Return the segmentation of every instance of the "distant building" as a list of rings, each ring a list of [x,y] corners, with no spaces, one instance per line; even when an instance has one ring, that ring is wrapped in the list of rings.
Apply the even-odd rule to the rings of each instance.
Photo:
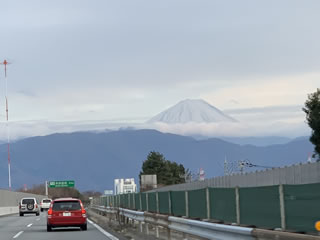
[[[113,195],[113,190],[104,190],[104,196],[108,196]]]
[[[199,174],[199,181],[204,181],[205,179],[205,171],[201,168],[200,167]]]
[[[114,194],[116,195],[118,194],[133,193],[137,192],[137,187],[135,183],[134,178],[130,178],[128,179],[115,179],[114,182]]]
[[[141,185],[140,188],[140,192],[142,192],[150,190],[157,188],[157,175],[141,175],[140,184]]]

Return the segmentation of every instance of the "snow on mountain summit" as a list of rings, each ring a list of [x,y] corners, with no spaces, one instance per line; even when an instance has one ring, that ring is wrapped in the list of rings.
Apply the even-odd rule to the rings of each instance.
[[[206,123],[229,122],[236,122],[236,120],[220,111],[220,110],[201,99],[188,99],[182,101],[178,103],[172,107],[162,112],[149,120],[148,123],[162,122],[170,124],[194,122],[199,123]]]

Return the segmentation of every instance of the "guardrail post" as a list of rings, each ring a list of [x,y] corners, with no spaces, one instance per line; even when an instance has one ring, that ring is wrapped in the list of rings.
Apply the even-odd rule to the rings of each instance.
[[[210,219],[211,218],[210,213],[210,194],[208,186],[206,189],[206,200],[207,214],[207,219]]]
[[[169,209],[169,214],[172,214],[172,209],[171,196],[171,191],[169,191],[168,194],[168,199],[169,203],[168,201]]]
[[[167,228],[167,239],[170,240],[171,240],[171,232],[170,228]]]
[[[159,238],[159,227],[157,226],[155,226],[156,236],[156,238]]]
[[[186,210],[185,214],[187,215],[185,215],[188,219],[189,215],[189,206],[188,195],[188,191],[185,191],[185,209],[186,207],[185,211]]]
[[[281,223],[281,228],[283,232],[286,228],[286,225],[285,210],[284,192],[284,189],[282,184],[280,184],[279,187],[279,193],[280,207]]]
[[[187,234],[183,232],[182,235],[182,239],[184,240],[188,240],[188,235]]]
[[[158,190],[156,193],[156,212],[159,213],[159,199]],[[155,232],[156,238],[159,238],[159,229],[158,225],[155,225]]]
[[[236,215],[237,223],[239,226],[240,222],[240,200],[239,193],[239,189],[238,185],[235,189],[236,201]]]
[[[156,194],[156,212],[159,213],[159,196],[157,191]]]

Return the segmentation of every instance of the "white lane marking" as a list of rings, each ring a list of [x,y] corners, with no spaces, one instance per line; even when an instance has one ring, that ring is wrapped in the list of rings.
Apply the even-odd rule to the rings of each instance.
[[[27,227],[31,227],[32,225],[32,223],[31,223],[27,225]]]
[[[14,239],[19,237],[24,231],[21,231],[18,233],[13,237]]]
[[[110,239],[113,240],[119,240],[119,239],[107,232],[98,225],[93,222],[92,221],[88,219],[87,221],[95,227],[102,233]]]
[[[41,218],[37,218],[36,221],[39,221],[40,219]]]

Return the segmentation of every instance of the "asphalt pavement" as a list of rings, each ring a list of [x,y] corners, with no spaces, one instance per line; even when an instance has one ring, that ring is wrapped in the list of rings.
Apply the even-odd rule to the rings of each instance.
[[[19,240],[115,240],[119,239],[102,229],[97,225],[90,221],[88,221],[88,227],[87,231],[82,231],[78,228],[69,228],[55,229],[51,232],[47,232],[46,225],[46,220],[47,212],[41,212],[40,216],[31,215],[27,214],[21,218],[18,214],[14,215],[0,217],[0,240],[10,240],[14,239]]]

